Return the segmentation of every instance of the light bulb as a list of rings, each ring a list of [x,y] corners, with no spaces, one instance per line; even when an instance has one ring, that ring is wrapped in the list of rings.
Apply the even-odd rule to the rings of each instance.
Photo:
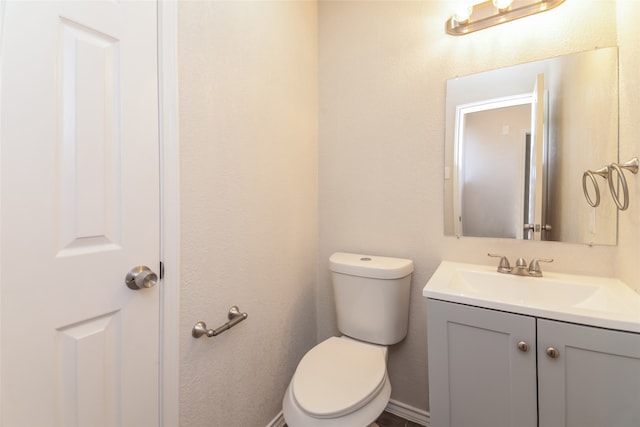
[[[452,17],[456,22],[461,23],[467,21],[470,17],[473,11],[473,6],[465,3],[460,3],[456,8]]]
[[[513,0],[493,0],[492,2],[495,7],[500,10],[503,10],[508,8],[513,2]]]

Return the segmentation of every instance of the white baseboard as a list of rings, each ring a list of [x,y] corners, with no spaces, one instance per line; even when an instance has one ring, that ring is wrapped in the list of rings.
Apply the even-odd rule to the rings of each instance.
[[[395,400],[390,400],[385,410],[395,415],[397,415],[409,421],[411,421],[420,425],[430,427],[430,417],[428,412],[411,406]]]
[[[429,413],[406,404],[393,400],[391,400],[385,409],[386,411],[399,416],[409,421],[428,427],[430,426],[430,420]],[[282,411],[265,427],[284,427],[285,422]]]
[[[269,423],[268,423],[266,427],[283,427],[285,426],[285,422],[282,411],[280,411],[278,415]]]

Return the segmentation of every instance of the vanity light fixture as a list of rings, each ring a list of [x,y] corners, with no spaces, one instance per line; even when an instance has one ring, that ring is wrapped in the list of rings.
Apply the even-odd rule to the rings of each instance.
[[[521,18],[549,10],[563,3],[563,0],[476,0],[474,1],[467,1],[460,5],[455,12],[446,22],[445,26],[447,34],[456,35],[462,35]]]

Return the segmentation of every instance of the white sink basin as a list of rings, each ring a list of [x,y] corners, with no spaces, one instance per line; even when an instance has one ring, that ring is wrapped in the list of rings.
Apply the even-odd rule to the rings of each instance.
[[[563,274],[548,272],[542,277],[530,277],[498,273],[495,266],[477,265],[443,261],[422,291],[425,297],[542,317],[603,327],[640,332],[640,295],[619,280],[597,277]]]
[[[578,283],[566,280],[550,279],[546,277],[538,278],[528,277],[464,268],[456,268],[450,283],[451,287],[468,295],[475,295],[481,298],[488,298],[500,301],[522,305],[537,305],[552,304],[556,306],[564,306],[577,304],[594,295],[599,288],[597,285],[586,283]]]

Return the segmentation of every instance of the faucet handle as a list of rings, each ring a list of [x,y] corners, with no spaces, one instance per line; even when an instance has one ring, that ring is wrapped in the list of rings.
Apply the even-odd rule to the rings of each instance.
[[[511,267],[509,262],[506,256],[501,255],[497,254],[488,253],[488,256],[501,258],[498,266],[497,271],[503,273],[510,273],[511,271]]]
[[[538,277],[542,277],[542,272],[540,267],[539,262],[547,262],[549,263],[555,261],[552,259],[533,259],[529,265],[528,270],[530,276]]]
[[[524,258],[521,257],[516,260],[516,267],[519,268],[526,268],[527,266],[527,264]]]

